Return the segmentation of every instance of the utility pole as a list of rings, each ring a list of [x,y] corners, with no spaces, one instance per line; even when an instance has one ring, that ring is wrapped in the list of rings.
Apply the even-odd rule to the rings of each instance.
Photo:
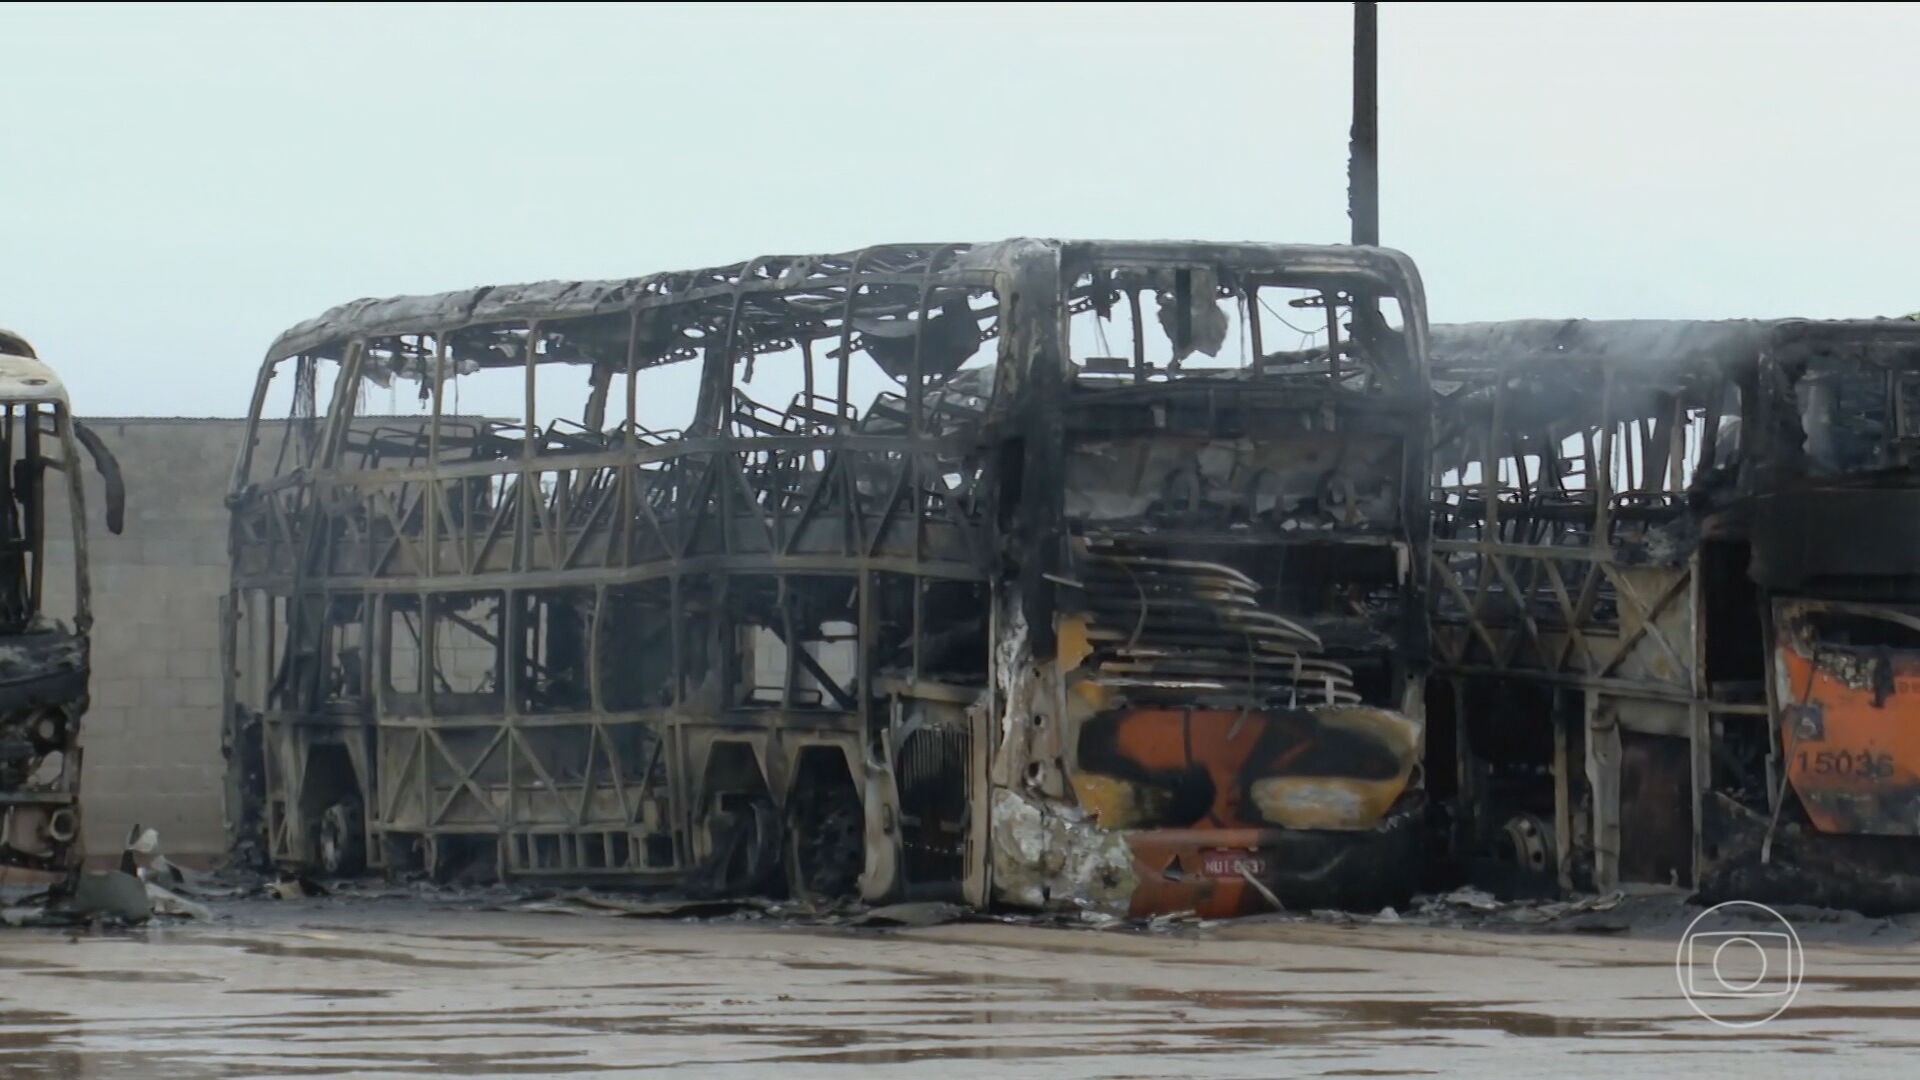
[[[1350,129],[1349,206],[1352,245],[1379,245],[1379,176],[1377,112],[1377,4],[1368,0],[1354,3],[1353,84],[1352,124]]]

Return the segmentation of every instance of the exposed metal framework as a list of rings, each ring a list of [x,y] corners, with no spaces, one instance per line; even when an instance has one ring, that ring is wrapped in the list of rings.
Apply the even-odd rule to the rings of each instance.
[[[937,892],[1066,903],[1078,884],[1038,887],[1083,836],[1118,839],[1062,780],[1081,775],[1081,723],[1126,705],[1238,712],[1225,752],[1246,758],[1239,733],[1308,745],[1333,727],[1360,750],[1315,765],[1321,777],[1368,762],[1372,801],[1342,819],[1295,823],[1333,849],[1373,827],[1411,784],[1406,730],[1417,723],[1425,516],[1423,412],[1425,315],[1412,265],[1391,251],[1263,245],[1019,242],[899,246],[606,282],[551,283],[349,304],[289,331],[268,351],[233,487],[233,584],[228,631],[234,841],[282,864],[628,877],[734,892],[783,888],[819,895]],[[1035,841],[994,818],[1009,797],[1041,817],[1069,809],[1086,828]],[[407,419],[364,416],[366,386],[418,383],[422,415]],[[1272,352],[1290,302],[1325,340]],[[1258,848],[1282,823],[1248,813],[1224,847]],[[500,376],[515,392],[463,410],[460,388]],[[1036,698],[1043,687],[1103,706],[1069,715]],[[1096,355],[1107,328],[1125,323],[1128,355]],[[1270,760],[1234,776],[1235,789],[1289,772]],[[675,396],[690,406],[670,430],[651,420]],[[1135,824],[1203,826],[1205,805],[1191,815]],[[1120,839],[1118,878],[1141,877]],[[1122,577],[1140,583],[1131,598],[1104,588]]]
[[[1067,320],[1070,362],[1038,445],[1059,448],[1060,463],[1028,464],[1019,505],[1038,534],[1065,537],[1057,565],[1024,567],[1021,582],[1036,592],[999,630],[996,673],[1005,692],[991,772],[995,887],[1022,905],[1065,900],[1144,913],[1182,909],[1223,916],[1289,907],[1392,904],[1414,886],[1425,800],[1417,779],[1425,663],[1423,572],[1427,537],[1425,316],[1418,278],[1404,257],[1367,248],[1341,249],[1317,268],[1259,248],[1231,254],[1143,247],[1073,253],[1062,276],[1082,313]],[[1151,355],[1137,288],[1154,283],[1167,344]],[[1108,316],[1134,333],[1106,342]]]
[[[1469,851],[1499,848],[1564,885],[1626,881],[1703,882],[1781,835],[1788,799],[1780,765],[1795,758],[1792,724],[1805,685],[1791,679],[1794,613],[1844,600],[1856,614],[1899,624],[1920,580],[1913,539],[1915,404],[1920,397],[1920,325],[1905,321],[1797,322],[1529,322],[1438,327],[1433,334],[1437,401],[1434,571],[1435,714],[1453,736],[1440,750],[1459,813],[1457,838]],[[1911,814],[1883,807],[1875,790],[1907,783],[1904,763],[1874,781],[1861,772],[1831,784],[1815,764],[1789,771],[1815,832],[1889,832],[1860,822],[1900,817],[1903,836],[1920,827]],[[1908,711],[1887,705],[1841,752],[1880,765]],[[1821,820],[1822,789],[1844,788],[1853,827]],[[1831,639],[1828,655],[1856,663],[1866,643]],[[1786,813],[1783,828],[1797,836],[1806,816]],[[1888,652],[1889,676],[1907,662]]]

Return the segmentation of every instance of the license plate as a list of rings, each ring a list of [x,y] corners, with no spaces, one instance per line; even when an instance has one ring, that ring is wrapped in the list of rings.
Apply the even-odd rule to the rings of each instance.
[[[1214,850],[1202,852],[1203,871],[1208,877],[1240,879],[1247,874],[1259,879],[1265,875],[1268,866],[1264,857],[1250,852],[1227,850]]]

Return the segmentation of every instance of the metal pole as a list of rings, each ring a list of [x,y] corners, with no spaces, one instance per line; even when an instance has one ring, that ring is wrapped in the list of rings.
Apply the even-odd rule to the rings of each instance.
[[[1353,245],[1377,245],[1379,241],[1379,197],[1377,107],[1377,5],[1373,2],[1355,2],[1354,10],[1353,104],[1350,137],[1349,186],[1349,210]]]

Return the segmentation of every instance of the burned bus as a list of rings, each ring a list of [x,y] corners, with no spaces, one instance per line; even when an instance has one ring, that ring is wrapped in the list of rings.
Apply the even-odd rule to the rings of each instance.
[[[87,449],[104,478],[107,525],[116,534],[122,526],[124,496],[117,464],[102,442],[73,417],[62,381],[21,337],[0,329],[0,478],[0,657],[0,868],[15,867],[61,875],[75,873],[81,861],[81,722],[88,705],[90,608],[81,447]]]
[[[1890,909],[1920,904],[1915,879],[1903,871],[1920,831],[1920,759],[1909,738],[1920,682],[1920,491],[1920,324],[1912,321],[1541,321],[1437,327],[1434,332],[1436,418],[1431,779],[1453,808],[1457,851],[1499,860],[1529,886],[1602,887],[1637,881],[1694,886],[1707,893]]]
[[[1425,313],[1417,274],[1403,255],[1368,248],[1016,240],[990,244],[902,245],[612,281],[554,282],[347,304],[283,334],[263,364],[232,489],[232,586],[226,622],[232,841],[283,868],[611,880],[715,895],[788,894],[807,899],[927,897],[1140,914],[1187,908],[1219,913],[1404,892],[1420,819],[1427,525]],[[411,415],[373,415],[370,403],[405,389]]]

